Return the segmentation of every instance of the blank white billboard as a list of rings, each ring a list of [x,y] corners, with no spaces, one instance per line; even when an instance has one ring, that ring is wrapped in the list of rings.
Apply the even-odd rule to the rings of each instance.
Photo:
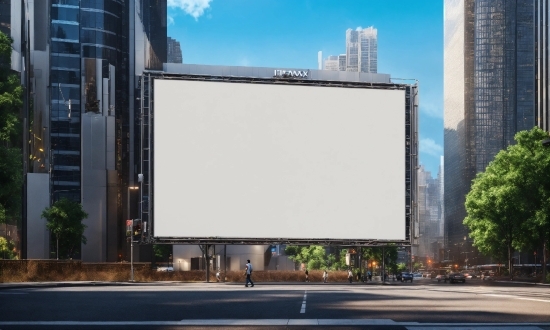
[[[177,238],[221,238],[342,240],[405,240],[405,91],[396,90],[203,81],[155,79],[154,87],[154,236]]]

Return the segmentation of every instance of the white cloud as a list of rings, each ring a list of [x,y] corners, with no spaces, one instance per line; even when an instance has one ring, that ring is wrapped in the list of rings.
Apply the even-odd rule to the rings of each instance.
[[[209,8],[211,0],[168,0],[168,6],[174,8],[178,8],[182,10],[187,14],[195,18],[195,20],[199,20],[197,19],[204,14],[205,10]]]
[[[420,111],[428,116],[438,118],[443,118],[443,110],[439,107],[432,103],[424,103],[420,102]]]
[[[170,25],[174,25],[174,18],[171,16],[167,16],[168,22],[169,27]]]
[[[437,157],[441,156],[443,153],[443,148],[442,146],[437,144],[433,139],[427,138],[425,138],[420,140],[420,152],[423,153]]]
[[[239,66],[250,66],[251,64],[251,63],[247,57],[243,57],[245,58],[241,58],[238,63]]]

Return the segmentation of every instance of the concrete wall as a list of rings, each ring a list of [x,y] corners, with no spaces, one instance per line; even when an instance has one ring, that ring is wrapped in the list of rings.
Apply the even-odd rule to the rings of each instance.
[[[46,259],[50,258],[49,253],[49,246],[50,242],[49,237],[50,233],[46,228],[46,219],[41,218],[41,214],[44,209],[50,206],[49,195],[49,173],[27,173],[27,198],[28,202],[27,207],[27,259]]]

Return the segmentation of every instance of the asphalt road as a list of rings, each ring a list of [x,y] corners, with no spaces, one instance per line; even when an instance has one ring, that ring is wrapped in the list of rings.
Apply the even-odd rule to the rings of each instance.
[[[389,285],[312,283],[256,283],[255,287],[245,288],[243,284],[201,283],[179,283],[129,284],[98,286],[34,287],[0,290],[0,330],[25,328],[50,329],[126,329],[175,329],[180,327],[199,329],[215,327],[236,329],[271,328],[307,329],[314,327],[329,329],[464,329],[482,328],[487,329],[550,329],[550,287],[487,283],[474,279],[464,284],[438,283],[427,278],[410,283],[393,282]]]

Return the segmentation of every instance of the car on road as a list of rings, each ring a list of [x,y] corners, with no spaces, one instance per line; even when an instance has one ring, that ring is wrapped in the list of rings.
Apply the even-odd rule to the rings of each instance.
[[[481,274],[481,279],[484,281],[490,280],[494,280],[494,273],[492,272],[487,271]]]
[[[462,272],[464,275],[466,279],[473,279],[477,278],[477,275],[475,273],[471,272]]]
[[[466,279],[463,273],[455,272],[454,273],[450,273],[447,275],[446,282],[447,280],[451,283],[460,282],[465,283]]]
[[[407,272],[403,272],[399,274],[398,273],[397,280],[400,280],[402,282],[410,281],[412,283],[414,277],[412,273]]]
[[[435,279],[439,282],[441,281],[445,281],[446,283],[446,274],[440,274],[436,275]]]
[[[422,278],[423,277],[421,273],[413,273],[413,277],[416,278]]]

